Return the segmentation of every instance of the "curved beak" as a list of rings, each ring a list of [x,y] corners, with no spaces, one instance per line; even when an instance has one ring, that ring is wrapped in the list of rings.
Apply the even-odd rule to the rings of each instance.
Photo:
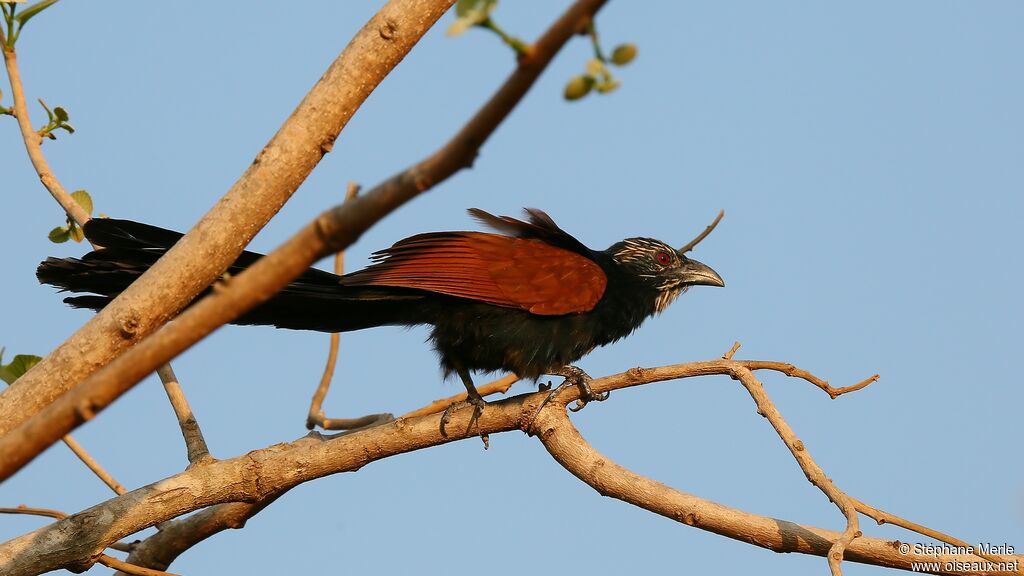
[[[721,276],[710,267],[696,260],[687,259],[681,269],[680,274],[683,284],[688,285],[704,285],[720,287],[724,287],[725,283]]]

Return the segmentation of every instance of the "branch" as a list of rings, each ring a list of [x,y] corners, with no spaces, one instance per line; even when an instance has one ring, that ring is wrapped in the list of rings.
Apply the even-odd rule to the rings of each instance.
[[[179,382],[170,364],[162,364],[156,371],[164,387],[166,393],[174,411],[186,445],[188,462],[192,464],[210,458],[209,450],[197,421],[190,407]]]
[[[100,554],[97,558],[97,562],[111,568],[120,570],[120,573],[138,576],[177,576],[172,574],[139,566],[130,562],[123,561],[105,554]],[[67,518],[67,514],[57,510],[40,508],[32,508],[22,505],[16,508],[0,508],[0,514],[22,514],[49,517],[59,519]],[[131,545],[118,545],[121,543],[114,543],[109,547],[124,550],[131,550]]]
[[[834,399],[844,394],[862,389],[879,379],[881,375],[875,374],[855,384],[839,388],[834,388],[826,381],[819,378],[808,372],[788,363],[768,361],[749,361],[740,361],[745,367],[751,370],[770,370],[782,373],[788,376],[802,379],[813,384],[827,393],[830,397]]]
[[[810,482],[820,489],[841,511],[847,519],[847,526],[841,536],[834,541],[827,554],[828,565],[833,576],[840,576],[842,573],[840,565],[846,550],[855,537],[861,536],[857,512],[852,499],[834,485],[817,463],[813,460],[803,443],[796,435],[771,401],[761,384],[749,369],[744,367],[735,371],[734,377],[742,383],[754,400],[760,414],[768,420],[791,452]]]
[[[73,453],[100,479],[113,491],[117,494],[123,494],[127,490],[111,475],[69,434],[62,437],[62,440]]]
[[[228,502],[262,502],[304,482],[332,474],[356,470],[379,459],[459,440],[520,429],[534,429],[551,453],[573,474],[590,479],[598,491],[681,522],[779,552],[796,552],[825,556],[841,533],[742,512],[677,490],[622,469],[585,443],[564,415],[565,405],[579,398],[576,386],[562,389],[538,416],[537,411],[550,394],[545,391],[519,395],[489,404],[473,428],[469,429],[473,409],[456,409],[447,427],[448,436],[440,435],[440,414],[400,419],[384,425],[328,438],[315,433],[288,444],[280,444],[228,460],[211,462],[117,497],[35,531],[0,545],[0,573],[11,576],[32,575],[59,568],[86,570],[105,545],[150,526],[199,509]],[[722,359],[646,369],[635,368],[623,373],[593,380],[590,387],[596,392],[611,391],[665,380],[711,375],[735,375],[746,369],[741,362]],[[971,556],[928,556],[914,553],[900,554],[898,541],[861,536],[852,541],[844,554],[845,560],[910,570],[912,562],[971,561]],[[1024,556],[1004,556],[1003,561],[1024,561]]]
[[[0,395],[0,435],[4,435],[31,418],[78,383],[172,317],[212,283],[237,257],[245,246],[290,197],[333,144],[341,130],[372,91],[403,58],[442,14],[451,6],[454,0],[390,0],[354,37],[236,183],[168,253],[101,312]]]
[[[202,510],[185,518],[166,522],[161,525],[160,531],[135,545],[126,560],[135,565],[164,570],[181,554],[202,541],[224,530],[243,528],[248,520],[275,500],[280,494],[253,503],[237,502],[221,504]],[[120,572],[114,576],[124,576]]]
[[[69,216],[80,226],[85,224],[90,218],[89,214],[78,204],[64,188],[50,168],[41,148],[42,137],[33,129],[26,101],[17,61],[15,49],[7,46],[1,30],[0,33],[0,42],[3,46],[4,59],[10,83],[14,104],[13,108],[28,156],[42,183]]]
[[[327,418],[322,409],[322,404],[329,390],[335,370],[340,340],[340,333],[331,333],[329,339],[329,348],[327,361],[319,384],[312,398],[306,421],[306,427],[311,430],[318,426],[325,430],[351,430],[389,421],[394,418],[390,413],[372,414],[355,418]],[[334,273],[340,276],[344,274],[344,250],[340,250],[335,254],[334,263]],[[354,182],[349,182],[344,201],[348,202],[358,194],[360,186]]]
[[[706,227],[699,235],[678,250],[678,252],[684,254],[690,251],[710,234],[717,226],[724,217],[724,208],[718,214],[711,224]]]
[[[116,359],[27,421],[19,417],[21,424],[0,439],[0,482],[14,473],[62,435],[90,419],[152,371],[213,331],[269,298],[319,259],[349,246],[368,228],[394,209],[470,163],[479,147],[516,105],[558,50],[605,0],[580,0],[561,16],[520,61],[518,67],[499,90],[450,142],[429,158],[392,177],[369,192],[323,213],[278,248],[235,277],[223,287],[191,306],[175,320]],[[96,317],[102,316],[151,273],[151,269]],[[186,235],[154,268],[161,265],[186,239]],[[46,359],[18,381],[33,374]]]
[[[464,392],[451,396],[435,400],[428,405],[404,414],[402,418],[408,418],[442,412],[452,405],[457,402],[465,401],[468,397],[468,392]],[[503,394],[507,392],[515,382],[519,381],[519,377],[515,375],[507,375],[477,388],[478,393],[483,397],[498,393]]]
[[[107,472],[91,454],[71,435],[67,434],[60,438],[82,463],[113,491],[117,494],[122,494],[127,491],[111,474]]]

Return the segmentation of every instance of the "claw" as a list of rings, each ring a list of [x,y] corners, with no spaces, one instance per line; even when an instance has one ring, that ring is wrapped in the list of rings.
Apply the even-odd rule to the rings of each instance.
[[[487,404],[483,398],[478,395],[474,397],[470,397],[463,401],[454,402],[447,407],[442,415],[439,426],[441,435],[446,438],[448,437],[446,427],[457,408],[465,404],[473,406],[473,412],[467,430],[467,434],[477,423],[479,418]],[[485,447],[487,443],[485,439]]]
[[[568,365],[551,374],[565,377],[564,382],[552,391],[550,382],[540,385],[540,391],[551,390],[535,412],[526,428],[527,432],[532,429],[535,420],[543,408],[559,394],[566,387],[576,386],[580,391],[580,398],[576,400],[575,405],[567,409],[576,413],[592,401],[605,401],[609,396],[610,392],[594,393],[589,384],[592,379],[586,372],[576,366]]]
[[[570,411],[577,412],[583,408],[590,402],[597,402],[606,400],[610,396],[610,392],[594,393],[589,384],[592,379],[584,370],[572,365],[567,365],[554,374],[565,377],[565,384],[572,384],[578,387],[580,391],[580,398],[576,400],[575,405],[569,408]]]

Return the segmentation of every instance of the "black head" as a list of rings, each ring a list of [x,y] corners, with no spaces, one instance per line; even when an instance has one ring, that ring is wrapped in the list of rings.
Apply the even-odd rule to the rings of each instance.
[[[626,272],[643,284],[658,292],[655,303],[655,311],[660,313],[677,297],[689,287],[694,285],[725,286],[723,279],[711,268],[695,260],[687,258],[685,254],[658,240],[647,238],[630,238],[617,243],[605,251]]]

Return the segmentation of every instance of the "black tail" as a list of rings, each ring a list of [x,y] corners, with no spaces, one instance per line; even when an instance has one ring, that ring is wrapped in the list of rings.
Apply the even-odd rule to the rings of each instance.
[[[270,325],[283,328],[332,332],[348,331],[383,325],[412,325],[426,322],[429,305],[425,306],[423,294],[414,291],[385,287],[348,287],[339,285],[339,276],[311,267],[268,301],[233,322],[248,325]],[[100,310],[139,277],[182,237],[180,233],[132,221],[106,218],[94,218],[85,224],[84,231],[89,241],[104,247],[86,254],[83,258],[48,258],[37,267],[37,280],[68,292],[88,294],[64,298],[65,302],[73,307]],[[229,274],[236,275],[264,255],[245,250],[228,270]]]

